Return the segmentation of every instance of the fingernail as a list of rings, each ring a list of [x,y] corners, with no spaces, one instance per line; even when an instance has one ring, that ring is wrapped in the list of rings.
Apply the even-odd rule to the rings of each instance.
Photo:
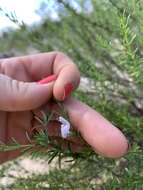
[[[69,83],[65,85],[64,90],[64,94],[62,100],[63,100],[70,95],[70,94],[74,88],[73,84],[71,83]]]
[[[57,77],[54,73],[53,75],[51,75],[37,82],[39,84],[46,84],[50,82],[54,81],[58,78]]]

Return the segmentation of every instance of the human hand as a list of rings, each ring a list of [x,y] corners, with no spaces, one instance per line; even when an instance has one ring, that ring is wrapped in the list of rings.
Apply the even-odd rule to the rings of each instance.
[[[127,140],[120,131],[98,113],[86,105],[72,98],[66,98],[70,93],[73,90],[78,86],[80,77],[78,69],[68,57],[61,53],[56,52],[46,53],[34,55],[0,60],[0,111],[0,140],[5,143],[9,143],[12,137],[22,144],[27,144],[27,139],[24,133],[31,130],[33,117],[32,111],[36,110],[49,103],[52,96],[57,100],[63,101],[65,98],[64,105],[68,112],[70,121],[81,133],[83,137],[93,148],[99,154],[109,157],[120,157],[126,153],[128,146]],[[13,152],[0,153],[0,161],[2,162],[15,157],[19,154],[18,150]],[[46,77],[46,79],[39,83],[40,80]],[[51,74],[51,77],[47,79]]]

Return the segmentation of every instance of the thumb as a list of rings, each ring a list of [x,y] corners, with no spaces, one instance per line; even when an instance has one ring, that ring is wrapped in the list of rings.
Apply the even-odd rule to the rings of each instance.
[[[53,87],[54,82],[50,82],[47,84],[40,84],[33,82],[24,82],[15,80],[5,75],[1,74],[0,75],[0,110],[5,111],[19,111],[30,110],[38,107],[45,103],[52,95]]]

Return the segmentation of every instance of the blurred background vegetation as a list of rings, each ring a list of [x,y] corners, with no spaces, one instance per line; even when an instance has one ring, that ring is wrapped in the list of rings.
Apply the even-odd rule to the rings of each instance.
[[[62,51],[71,57],[78,66],[81,72],[81,85],[74,95],[98,111],[111,121],[116,126],[120,128],[125,133],[131,144],[130,152],[123,158],[116,160],[103,158],[95,154],[93,157],[86,160],[78,160],[75,164],[64,167],[64,162],[61,169],[54,168],[48,174],[38,175],[34,174],[30,178],[26,179],[20,178],[8,189],[23,190],[45,189],[54,190],[94,190],[142,190],[143,188],[143,109],[143,41],[142,37],[143,33],[143,0],[90,0],[55,0],[54,8],[50,6],[50,0],[42,2],[40,8],[36,11],[42,18],[41,23],[29,26],[21,22],[21,24],[13,13],[5,13],[5,15],[20,27],[16,30],[9,30],[2,32],[0,40],[0,51],[2,56],[12,56],[28,54],[37,52]],[[52,18],[50,14],[53,8],[56,12],[56,18]],[[1,171],[1,176],[4,176],[4,167]]]

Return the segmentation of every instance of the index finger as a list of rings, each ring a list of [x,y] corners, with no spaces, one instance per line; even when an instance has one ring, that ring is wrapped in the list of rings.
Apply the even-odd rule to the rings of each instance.
[[[63,53],[59,52],[51,52],[47,53],[41,53],[33,55],[24,56],[5,59],[0,60],[0,70],[3,70],[5,74],[15,79],[27,82],[33,82],[38,81],[49,76],[53,74],[57,76],[57,79],[55,83],[53,91],[55,98],[59,100],[63,100],[70,92],[78,86],[80,79],[80,74],[77,67],[69,57]]]
[[[68,98],[64,103],[65,106],[68,112],[71,123],[75,126],[76,129],[79,130],[84,139],[86,140],[89,145],[91,145],[94,150],[98,153],[104,156],[114,158],[120,157],[124,155],[127,152],[128,148],[128,142],[127,140],[120,130],[114,126],[100,114],[88,106],[81,102],[72,98]]]

